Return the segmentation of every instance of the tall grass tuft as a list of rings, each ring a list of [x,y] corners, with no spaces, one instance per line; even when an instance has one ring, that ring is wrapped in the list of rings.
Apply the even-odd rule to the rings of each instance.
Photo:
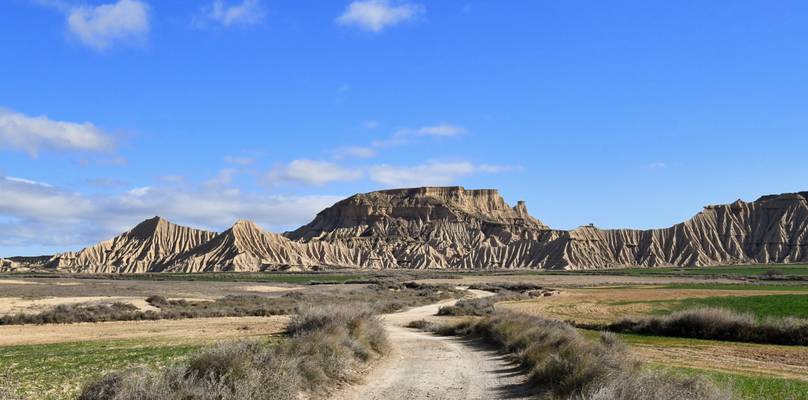
[[[603,333],[597,341],[587,340],[572,326],[564,322],[514,313],[498,311],[480,320],[466,320],[452,326],[437,327],[424,325],[441,333],[478,337],[514,355],[524,369],[528,371],[528,380],[538,395],[548,399],[637,400],[667,399],[686,400],[719,400],[730,399],[731,395],[704,379],[678,377],[670,374],[648,371],[637,361],[631,357],[627,348],[613,333]]]
[[[389,348],[386,332],[375,314],[365,306],[355,304],[303,308],[289,326],[290,339],[274,346],[259,342],[234,342],[218,344],[200,352],[185,362],[158,372],[140,369],[110,374],[86,386],[78,400],[125,400],[132,399],[155,400],[284,400],[297,399],[302,394],[320,394],[337,384],[357,379],[361,370],[369,361],[386,353]]]
[[[648,317],[636,319],[626,318],[614,323],[601,327],[611,331],[664,336],[670,336],[704,339],[792,345],[808,345],[808,320],[795,318],[769,318],[762,320],[757,319],[754,315],[721,308],[696,308],[676,312],[663,316]]]

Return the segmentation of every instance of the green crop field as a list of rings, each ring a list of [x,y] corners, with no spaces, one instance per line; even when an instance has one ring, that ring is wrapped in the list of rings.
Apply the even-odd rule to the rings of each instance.
[[[199,349],[202,344],[146,342],[139,340],[125,340],[67,343],[27,345],[0,347],[0,374],[9,381],[19,382],[18,390],[32,399],[57,400],[74,399],[84,383],[109,371],[124,369],[142,365],[154,368],[158,368],[181,358]]]
[[[808,400],[808,382],[798,380],[728,373],[692,368],[683,368],[654,365],[654,367],[668,369],[686,375],[696,375],[706,377],[721,387],[730,388],[734,395],[740,399],[753,400],[773,399],[784,400]]]
[[[772,317],[787,317],[808,318],[808,294],[779,294],[775,295],[740,297],[721,297],[689,298],[680,300],[676,306],[674,306],[674,310],[678,310],[702,307],[713,307],[726,308],[741,312],[746,312],[751,313],[759,318]]]
[[[626,268],[610,270],[599,270],[598,273],[602,273],[632,275],[662,275],[685,276],[696,276],[700,275],[711,276],[740,276],[755,277],[765,275],[769,270],[776,271],[783,276],[790,277],[797,277],[808,276],[808,265],[804,264],[760,264],[756,265],[728,266],[695,267],[681,268],[663,267],[665,268]]]

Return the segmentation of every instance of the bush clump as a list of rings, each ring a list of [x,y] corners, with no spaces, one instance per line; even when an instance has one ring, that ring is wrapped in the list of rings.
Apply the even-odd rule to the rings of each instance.
[[[704,339],[792,345],[808,345],[808,320],[796,318],[768,318],[761,320],[748,313],[744,313],[722,308],[695,308],[672,313],[668,315],[639,318],[626,318],[602,328],[612,331],[663,336],[670,336]]]
[[[204,350],[184,362],[160,372],[141,369],[109,374],[85,386],[78,400],[127,400],[132,399],[155,400],[295,400],[302,394],[322,394],[326,389],[339,383],[353,381],[367,362],[386,353],[389,348],[386,332],[378,319],[370,309],[361,305],[341,305],[342,306],[307,307],[294,317],[289,329],[290,339],[275,345],[255,341],[222,343]]]
[[[612,333],[604,333],[597,341],[587,340],[572,326],[564,322],[514,313],[498,311],[480,320],[466,320],[457,324],[431,328],[439,333],[478,337],[514,355],[524,369],[528,370],[528,380],[538,395],[553,399],[614,399],[637,400],[667,399],[688,400],[722,400],[732,398],[729,394],[705,379],[679,377],[668,373],[649,371],[631,357],[626,346]]]

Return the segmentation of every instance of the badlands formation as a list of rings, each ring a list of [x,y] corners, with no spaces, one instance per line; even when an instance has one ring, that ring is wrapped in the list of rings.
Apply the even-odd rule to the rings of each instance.
[[[467,190],[461,187],[427,187],[423,188],[386,190],[354,195],[322,211],[309,224],[282,235],[264,231],[252,222],[240,221],[221,234],[176,225],[157,217],[145,221],[122,235],[76,252],[65,253],[46,258],[13,258],[1,261],[3,269],[35,268],[71,272],[107,273],[296,270],[342,267],[363,268],[402,268],[507,269],[513,268],[590,269],[626,266],[695,266],[746,263],[787,263],[808,261],[808,192],[764,196],[755,201],[709,206],[689,220],[668,228],[647,230],[615,229],[606,230],[585,226],[569,231],[551,229],[529,214],[523,201],[510,208],[496,190]]]

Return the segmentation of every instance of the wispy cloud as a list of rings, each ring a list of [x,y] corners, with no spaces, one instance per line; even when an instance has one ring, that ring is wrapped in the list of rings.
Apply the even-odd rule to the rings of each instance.
[[[100,196],[88,196],[65,189],[23,178],[0,177],[0,218],[0,246],[44,245],[49,246],[81,246],[107,239],[132,227],[139,222],[155,215],[163,216],[174,222],[214,230],[223,230],[238,219],[252,219],[267,229],[278,231],[293,228],[309,221],[318,212],[339,200],[341,196],[318,195],[296,196],[284,196],[246,192],[229,187],[210,187],[206,185],[181,187],[171,184],[137,187],[119,193]]]
[[[259,0],[244,0],[240,2],[230,3],[223,0],[215,0],[203,9],[199,16],[194,17],[194,23],[199,26],[203,26],[208,22],[212,22],[225,27],[238,26],[244,26],[260,24],[264,19],[266,14],[266,10]]]
[[[88,122],[78,123],[52,120],[45,116],[33,117],[9,110],[0,109],[0,147],[22,150],[35,157],[42,149],[97,151],[108,150],[112,148],[114,143],[112,137]]]
[[[449,137],[456,136],[466,133],[466,129],[461,126],[447,123],[439,123],[441,124],[420,127],[415,129],[405,128],[397,131],[387,138],[374,141],[370,144],[374,147],[391,147],[405,144],[409,142],[416,136]]]
[[[476,173],[498,173],[512,170],[514,167],[483,164],[479,165],[464,161],[456,162],[440,162],[435,161],[412,166],[395,166],[383,164],[371,167],[369,171],[369,178],[375,182],[391,187],[445,185],[456,183],[459,178],[472,175]]]
[[[95,49],[99,50],[108,48],[117,43],[137,41],[143,41],[150,30],[149,15],[149,7],[147,3],[137,0],[118,0],[117,2],[95,6],[83,6],[70,8],[67,12],[67,22],[70,33],[84,44]]]
[[[343,146],[332,150],[332,154],[336,159],[353,158],[369,158],[373,157],[377,154],[376,150],[370,147],[358,146]]]
[[[336,18],[336,22],[341,25],[346,25],[355,26],[368,31],[379,32],[388,27],[397,25],[401,23],[412,19],[425,12],[424,6],[418,4],[403,2],[393,2],[386,0],[358,0],[350,3],[342,14]]]
[[[321,185],[333,182],[346,181],[352,181],[361,178],[362,174],[361,170],[344,167],[334,163],[322,161],[302,159],[292,161],[285,165],[278,166],[270,170],[266,176],[266,180],[272,183],[285,182],[297,182],[316,185]]]
[[[224,162],[231,164],[242,165],[244,166],[253,164],[256,160],[252,157],[242,156],[224,156]]]
[[[664,162],[660,162],[659,161],[655,162],[652,162],[646,165],[647,168],[652,169],[663,169],[668,167],[668,164]]]

